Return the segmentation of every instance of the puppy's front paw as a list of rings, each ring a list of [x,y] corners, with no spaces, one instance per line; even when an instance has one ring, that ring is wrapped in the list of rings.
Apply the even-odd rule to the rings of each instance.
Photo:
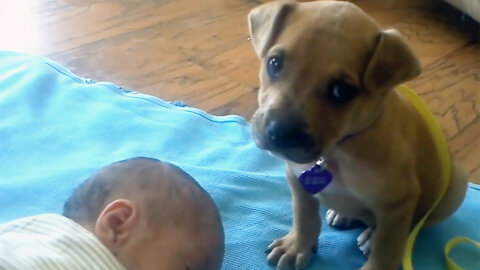
[[[311,259],[312,253],[316,253],[317,251],[316,239],[302,239],[295,234],[290,233],[282,238],[277,239],[270,244],[267,251],[269,253],[267,259],[270,264],[277,265],[277,270],[296,269],[296,270],[303,269],[308,265]]]
[[[350,229],[359,227],[363,225],[364,224],[360,221],[355,219],[348,218],[341,215],[339,213],[332,209],[328,209],[326,213],[326,220],[329,225],[335,228],[340,229]]]
[[[374,231],[370,228],[366,228],[358,237],[357,240],[357,244],[360,250],[363,254],[365,257],[369,257],[370,253],[370,249]]]

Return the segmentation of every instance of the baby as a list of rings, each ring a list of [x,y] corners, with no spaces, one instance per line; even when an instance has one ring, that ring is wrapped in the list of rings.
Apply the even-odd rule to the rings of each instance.
[[[218,211],[209,195],[186,173],[174,165],[149,158],[134,158],[114,163],[101,169],[77,188],[65,204],[63,216],[51,214],[29,217],[10,222],[0,226],[0,269],[112,269],[145,270],[149,269],[166,270],[217,270],[221,268],[224,252],[224,234]]]

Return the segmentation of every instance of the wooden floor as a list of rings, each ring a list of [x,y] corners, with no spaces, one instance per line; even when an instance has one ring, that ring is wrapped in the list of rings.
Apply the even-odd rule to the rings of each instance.
[[[154,95],[167,100],[182,100],[188,104],[218,115],[237,114],[250,118],[256,107],[257,75],[258,63],[248,39],[246,16],[250,9],[265,1],[253,0],[16,0],[12,1],[0,1],[0,49],[11,49],[43,55],[53,59],[80,75],[98,80],[111,81],[134,90]],[[446,133],[453,152],[469,172],[472,181],[480,183],[480,49],[478,41],[479,32],[478,25],[445,4],[431,4],[429,0],[354,0],[384,26],[396,28],[402,32],[422,61],[424,72],[419,78],[408,84],[421,95],[439,119]]]

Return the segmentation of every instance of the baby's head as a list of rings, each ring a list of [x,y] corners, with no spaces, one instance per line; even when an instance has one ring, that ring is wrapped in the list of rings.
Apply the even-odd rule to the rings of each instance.
[[[106,166],[93,175],[77,188],[64,206],[64,216],[70,218],[94,233],[97,237],[118,259],[126,269],[136,269],[140,270],[155,269],[184,270],[220,270],[224,252],[224,234],[218,211],[209,195],[185,172],[172,164],[148,158],[133,158]]]

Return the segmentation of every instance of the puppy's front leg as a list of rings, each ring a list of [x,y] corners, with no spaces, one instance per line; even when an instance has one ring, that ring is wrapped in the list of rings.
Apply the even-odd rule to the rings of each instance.
[[[316,252],[317,246],[317,240],[319,235],[321,222],[319,214],[319,204],[318,200],[304,190],[296,177],[287,166],[287,177],[291,191],[292,196],[293,224],[290,232],[283,237],[274,241],[268,248],[270,252],[267,258],[270,264],[277,264],[277,269],[291,269],[293,266],[296,269],[303,269],[309,264],[312,252]]]
[[[417,200],[409,197],[408,198],[382,208],[375,212],[376,220],[376,227],[374,230],[372,242],[370,249],[370,255],[366,263],[360,270],[396,270],[400,265],[407,239],[411,226]]]

